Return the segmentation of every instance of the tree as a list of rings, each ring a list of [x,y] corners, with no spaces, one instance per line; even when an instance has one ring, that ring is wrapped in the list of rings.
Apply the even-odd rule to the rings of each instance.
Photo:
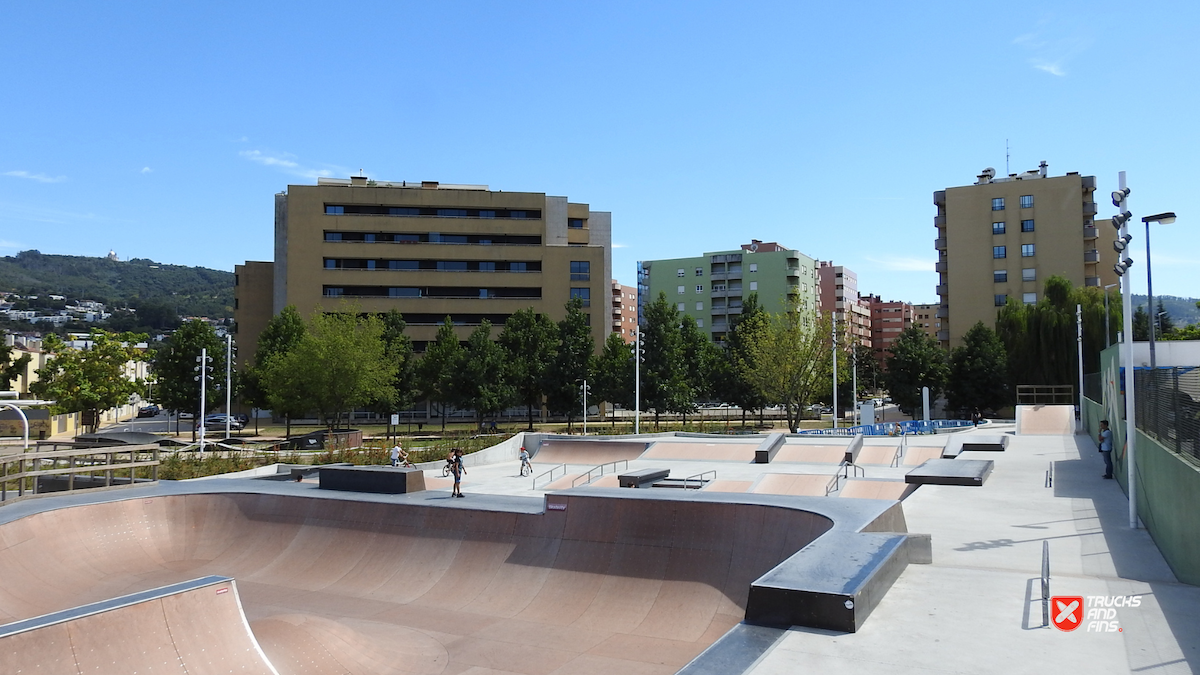
[[[566,317],[558,323],[558,346],[556,355],[548,371],[546,390],[548,407],[553,413],[566,415],[568,420],[568,430],[570,430],[574,414],[582,407],[581,385],[589,378],[595,349],[587,317],[582,310],[582,300],[576,297],[569,300],[566,306]]]
[[[167,339],[157,351],[152,363],[158,382],[157,398],[169,411],[194,413],[199,420],[223,403],[225,398],[225,378],[226,348],[225,341],[218,336],[211,325],[201,320],[195,319],[184,324]],[[211,360],[208,364],[205,410],[201,410],[199,374],[198,367],[202,349],[206,349]]]
[[[469,336],[466,347],[460,355],[455,365],[454,390],[454,402],[457,407],[475,410],[478,429],[486,417],[495,415],[507,408],[514,398],[514,389],[506,380],[506,361],[504,348],[491,340],[491,323],[485,319]]]
[[[388,395],[373,402],[372,407],[377,414],[388,415],[393,411],[406,410],[413,406],[415,399],[415,359],[412,341],[405,333],[407,324],[399,310],[392,309],[381,317],[382,327],[381,339],[383,343],[385,358],[395,364],[396,372],[388,387]]]
[[[33,393],[41,398],[56,401],[52,409],[54,413],[84,412],[84,423],[93,433],[98,426],[100,411],[109,409],[128,403],[131,396],[141,390],[142,382],[130,376],[129,363],[145,360],[145,354],[135,345],[148,339],[144,334],[125,333],[117,334],[93,328],[84,348],[77,349],[65,343],[53,333],[44,338],[43,347],[55,355],[37,372],[39,380],[29,387]]]
[[[340,311],[328,313],[317,309],[307,324],[307,331],[297,346],[282,359],[284,370],[307,389],[313,407],[332,431],[340,421],[341,415],[379,401],[389,401],[393,393],[390,387],[398,370],[397,364],[388,358],[382,338],[384,323],[376,316],[360,317],[356,307],[344,307]]]
[[[31,354],[25,354],[13,361],[12,355],[15,348],[12,346],[0,345],[0,390],[6,391],[10,390],[11,382],[19,377],[26,372],[26,368],[31,361]]]
[[[1173,332],[1175,328],[1173,319],[1165,309],[1162,298],[1159,298],[1157,302],[1156,319],[1155,326],[1156,330],[1155,335],[1157,340],[1165,339],[1165,336],[1169,335]]]
[[[1008,355],[1010,388],[1014,390],[1016,385],[1072,385],[1078,382],[1076,307],[1082,310],[1084,366],[1086,372],[1097,372],[1099,368],[1099,353],[1105,344],[1105,311],[1103,290],[1095,287],[1074,288],[1068,279],[1056,275],[1047,279],[1041,299],[1035,304],[1024,304],[1012,299],[997,314],[996,329]],[[1121,320],[1120,299],[1110,305],[1113,326],[1119,326]],[[1135,315],[1135,339],[1138,322]]]
[[[815,321],[800,310],[792,309],[781,313],[769,315],[769,322],[766,328],[751,346],[752,364],[745,375],[763,393],[767,404],[783,405],[788,426],[792,433],[798,432],[800,419],[804,406],[810,403],[824,380],[831,358],[831,342],[832,336],[829,317],[825,317]]]
[[[887,363],[886,382],[890,395],[901,411],[913,418],[922,404],[922,387],[929,387],[931,401],[940,394],[948,376],[948,367],[945,353],[936,341],[926,335],[921,328],[911,327],[904,330],[894,342]]]
[[[856,342],[853,353],[857,363],[858,400],[866,398],[868,393],[874,392],[882,379],[879,363],[871,348]]]
[[[761,339],[769,324],[768,314],[759,306],[757,293],[751,293],[745,300],[741,315],[734,320],[731,331],[728,335],[726,353],[729,366],[723,371],[726,375],[724,382],[725,399],[738,406],[742,412],[742,426],[745,427],[746,411],[751,410],[760,410],[766,405],[764,393],[745,375],[756,367],[753,357],[756,342]]]
[[[595,385],[591,388],[597,398],[612,404],[630,408],[634,407],[635,369],[633,345],[626,343],[619,334],[610,333],[606,341],[600,356],[596,359],[593,375]],[[613,427],[617,418],[614,413]]]
[[[536,405],[540,409],[547,379],[547,374],[555,357],[558,340],[558,329],[554,322],[546,315],[527,308],[510,315],[499,338],[499,342],[506,352],[508,368],[508,379],[514,388],[516,400],[527,407],[528,430],[533,430],[533,410]]]
[[[303,319],[294,305],[287,305],[277,315],[273,316],[259,335],[253,363],[243,370],[240,397],[243,402],[257,408],[270,409],[275,416],[283,416],[285,420],[285,435],[289,437],[292,418],[305,415],[311,407],[303,389],[292,389],[279,379],[279,373],[275,373],[276,379],[272,380],[267,374],[275,360],[287,354],[298,345],[306,330]],[[267,385],[270,380],[280,388],[275,390]]]
[[[1003,344],[993,330],[979,322],[963,336],[963,344],[951,352],[947,390],[947,401],[950,408],[956,411],[970,411],[976,408],[983,410],[998,410],[1009,402],[1007,356]]]
[[[443,432],[446,424],[446,406],[453,401],[453,380],[454,368],[461,353],[461,347],[451,319],[448,315],[439,328],[434,341],[428,345],[425,353],[415,366],[417,388],[421,397],[440,406]]]
[[[678,310],[668,302],[665,293],[660,292],[658,298],[645,307],[645,324],[642,332],[644,353],[641,377],[641,393],[646,405],[655,411],[655,429],[659,426],[661,412],[684,410],[690,399],[690,392],[683,366],[683,349],[679,327],[680,323]]]
[[[1138,306],[1135,311],[1133,319],[1133,329],[1134,341],[1149,341],[1149,318],[1144,306]]]

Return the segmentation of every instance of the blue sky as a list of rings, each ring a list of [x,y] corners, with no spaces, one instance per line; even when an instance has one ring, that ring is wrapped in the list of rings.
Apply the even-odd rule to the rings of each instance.
[[[0,72],[6,93],[0,117],[0,256],[31,248],[47,253],[133,257],[227,269],[245,259],[271,259],[273,193],[322,175],[346,176],[361,169],[371,178],[488,184],[492,189],[546,192],[613,212],[614,276],[633,284],[636,260],[695,255],[771,239],[858,271],[860,290],[914,302],[934,302],[933,190],[970,183],[986,165],[1004,172],[1007,138],[1013,173],[1034,168],[1044,158],[1055,176],[1072,170],[1098,176],[1100,196],[1114,189],[1118,170],[1128,171],[1135,216],[1174,209],[1180,220],[1153,232],[1155,293],[1200,296],[1200,210],[1195,205],[1200,135],[1197,129],[1200,3],[1022,2],[861,3],[683,2],[363,2],[284,3],[269,9],[253,3],[8,3],[0,12]],[[1133,289],[1145,292],[1144,237],[1137,231]]]

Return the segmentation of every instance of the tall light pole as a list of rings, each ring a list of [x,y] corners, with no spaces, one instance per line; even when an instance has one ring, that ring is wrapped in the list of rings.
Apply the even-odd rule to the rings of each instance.
[[[1127,257],[1122,259],[1113,267],[1120,279],[1123,308],[1122,365],[1125,375],[1125,431],[1126,447],[1127,491],[1129,499],[1129,524],[1132,529],[1138,529],[1136,482],[1136,437],[1135,376],[1134,377],[1131,280],[1127,273],[1133,264],[1133,260]],[[1126,183],[1126,173],[1122,170],[1119,174],[1119,190],[1112,193],[1112,202],[1120,212],[1112,218],[1112,225],[1118,229],[1119,237],[1113,244],[1120,258],[1132,238],[1128,233],[1129,220],[1134,216],[1127,209],[1127,197],[1131,192]]]
[[[635,372],[635,422],[634,427],[635,435],[640,433],[640,363],[642,356],[642,337],[639,328],[634,331],[635,340],[634,344]]]
[[[1156,311],[1152,289],[1152,280],[1150,250],[1149,225],[1153,222],[1164,224],[1174,223],[1177,215],[1173,212],[1165,212],[1142,218],[1146,233],[1146,250],[1147,258],[1146,262],[1147,272],[1147,314],[1150,315]],[[1148,327],[1150,335],[1149,340],[1150,362],[1151,372],[1156,373],[1155,330],[1156,321],[1150,321]]]
[[[226,395],[225,408],[225,438],[229,440],[231,433],[231,371],[232,349],[232,335],[227,333],[226,379],[225,393]]]
[[[198,413],[199,439],[199,451],[202,455],[204,451],[205,435],[205,430],[206,388],[206,384],[208,377],[208,372],[211,367],[207,365],[212,360],[207,354],[207,348],[202,348],[201,354],[196,360],[198,364],[195,369],[198,374],[195,379],[200,382],[200,409]]]
[[[583,402],[583,435],[587,436],[587,423],[588,413],[587,396],[589,392],[589,387],[585,378],[581,387]]]
[[[1110,314],[1109,313],[1109,289],[1120,284],[1110,284],[1104,286],[1105,319],[1106,335],[1105,343],[1106,349],[1111,346]]]
[[[1078,392],[1078,414],[1077,433],[1083,432],[1083,401],[1084,379],[1083,348],[1083,340],[1082,313],[1081,304],[1077,304],[1076,316],[1077,328],[1077,359],[1079,391]]]
[[[851,345],[852,349],[853,375],[852,385],[853,389],[852,403],[853,407],[853,414],[852,421],[856,427],[859,422],[859,403],[857,385],[857,342],[852,340]]]
[[[837,318],[835,313],[831,312],[832,322],[832,327],[831,331],[832,337],[832,363],[833,375],[832,384],[833,388],[832,393],[832,425],[833,429],[838,429],[838,387],[837,364],[837,347],[838,343],[837,328]]]

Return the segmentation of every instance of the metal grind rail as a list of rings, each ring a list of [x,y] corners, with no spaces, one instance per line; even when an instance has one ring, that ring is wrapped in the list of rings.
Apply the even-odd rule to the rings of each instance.
[[[149,468],[149,481],[157,481],[161,448],[157,445],[76,448],[65,450],[24,452],[0,456],[0,504],[13,502],[24,498],[38,495],[38,477],[67,475],[66,490],[71,491],[76,489],[76,477],[95,478],[97,473],[102,473],[104,481],[104,486],[91,486],[108,488],[135,484],[136,469]],[[128,483],[114,484],[114,478],[124,478],[113,473],[128,470]],[[10,483],[16,483],[16,496],[10,496]]]
[[[566,474],[566,464],[564,463],[553,467],[549,470],[542,473],[534,477],[532,485],[533,489],[537,489],[539,479],[548,476],[550,477],[544,483],[551,483],[554,479],[554,473],[557,471],[561,471],[564,478]]]
[[[695,487],[691,489],[699,489],[703,487],[708,480],[715,480],[717,476],[716,470],[710,470],[689,476],[683,479],[683,489],[690,489],[689,483],[693,480],[697,481]],[[711,478],[707,479],[704,478],[710,474],[711,474]]]
[[[1049,551],[1049,542],[1044,540],[1043,543],[1041,575],[1041,596],[1043,623],[1043,627],[1049,627],[1050,623],[1050,574]]]
[[[575,478],[572,482],[572,488],[582,484],[587,484],[598,478],[606,474],[605,467],[612,466],[612,471],[607,473],[616,473],[618,464],[623,464],[625,469],[628,469],[628,460],[616,460],[616,461],[604,463],[592,468],[585,473]],[[595,471],[599,471],[598,475],[593,476]]]

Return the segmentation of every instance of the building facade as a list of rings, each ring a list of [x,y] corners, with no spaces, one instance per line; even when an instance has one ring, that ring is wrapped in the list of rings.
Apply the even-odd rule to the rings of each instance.
[[[901,332],[911,327],[914,322],[914,308],[911,304],[901,301],[883,301],[879,295],[869,295],[862,298],[863,303],[869,310],[871,321],[871,349],[880,366],[884,366],[892,345]]]
[[[997,310],[1009,301],[1035,303],[1040,299],[1045,280],[1053,275],[1063,276],[1076,286],[1102,286],[1117,281],[1113,270],[1117,257],[1110,246],[1099,246],[1099,233],[1094,221],[1098,208],[1092,197],[1096,187],[1095,177],[1072,173],[1050,178],[1045,161],[1037,169],[999,179],[990,167],[979,175],[975,184],[934,192],[937,262],[939,281],[936,290],[942,301],[935,317],[943,323],[937,338],[946,347],[959,346],[963,335],[978,322],[994,328]]]
[[[869,309],[861,299],[858,290],[856,273],[846,267],[835,265],[831,262],[821,261],[817,268],[819,282],[821,310],[828,313],[832,313],[838,324],[841,339],[854,341],[868,347],[872,347],[871,316]]]
[[[937,333],[942,327],[942,320],[936,317],[941,306],[938,302],[933,304],[919,304],[913,305],[913,325],[921,329],[927,336],[936,341],[938,338]]]
[[[448,315],[462,341],[486,318],[498,334],[510,314],[529,307],[558,321],[565,316],[565,305],[573,296],[582,299],[598,349],[611,329],[611,314],[607,306],[611,276],[611,214],[541,193],[491,191],[485,186],[373,181],[361,176],[348,179],[321,178],[316,185],[293,185],[275,196],[275,253],[273,262],[248,262],[235,268],[235,314],[240,363],[248,361],[265,322],[290,303],[306,317],[316,310],[353,306],[364,312],[384,313],[395,308],[403,314],[416,349],[421,352]]]
[[[742,311],[745,298],[756,292],[760,307],[769,312],[781,312],[793,307],[813,313],[819,309],[815,262],[813,258],[773,242],[753,241],[736,250],[709,252],[697,257],[638,262],[638,317],[644,316],[644,306],[654,301],[661,291],[682,314],[691,315],[703,330],[708,331],[714,341],[721,343]]]
[[[638,322],[637,317],[637,291],[636,287],[621,285],[615,278],[611,283],[611,292],[610,296],[611,308],[612,332],[620,335],[627,344],[631,344],[635,341]]]

